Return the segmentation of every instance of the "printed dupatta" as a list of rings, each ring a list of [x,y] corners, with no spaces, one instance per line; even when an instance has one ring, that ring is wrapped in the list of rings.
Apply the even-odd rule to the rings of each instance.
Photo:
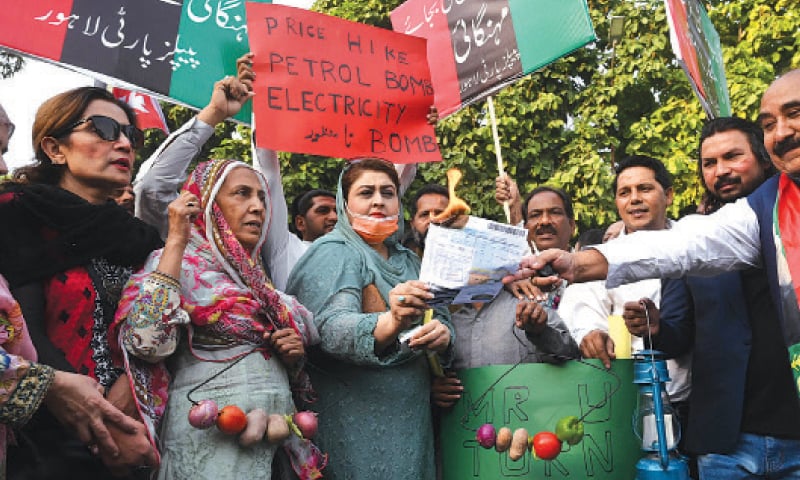
[[[224,217],[221,210],[214,200],[227,175],[235,168],[247,168],[256,173],[261,185],[266,191],[266,183],[262,176],[245,163],[236,161],[225,160],[200,163],[182,188],[200,198],[203,214],[196,218],[193,225],[200,237],[210,244],[212,254],[237,284],[250,290],[269,320],[268,330],[291,327],[300,334],[285,305],[267,277],[260,256],[260,250],[266,238],[271,216],[268,205],[266,205],[266,228],[262,228],[261,236],[252,251],[247,252],[236,238]]]
[[[263,343],[263,333],[290,327],[300,335],[306,345],[314,342],[316,335],[309,312],[293,298],[274,289],[261,263],[260,249],[266,237],[268,225],[266,221],[257,245],[248,253],[240,244],[214,200],[227,175],[235,168],[247,168],[256,173],[261,184],[266,190],[266,182],[260,174],[242,162],[225,160],[200,163],[183,187],[200,198],[202,214],[193,221],[189,242],[184,252],[180,282],[179,301],[173,301],[167,291],[159,288],[152,295],[143,289],[147,279],[155,274],[163,249],[152,253],[142,270],[131,277],[120,301],[113,330],[119,337],[121,350],[141,415],[155,444],[157,426],[165,411],[170,376],[162,362],[150,364],[128,355],[122,342],[130,329],[127,323],[137,316],[137,310],[147,309],[156,321],[175,326],[186,321],[177,318],[188,314],[191,344],[236,345],[259,345]],[[301,368],[288,373],[293,393],[305,401],[313,400],[313,393],[307,373]],[[265,358],[271,356],[267,348],[261,351]]]
[[[782,303],[784,330],[787,342],[790,360],[790,365],[799,397],[800,395],[800,187],[790,178],[785,174],[781,174],[779,181],[778,190],[773,217],[773,230],[776,246],[780,299]]]

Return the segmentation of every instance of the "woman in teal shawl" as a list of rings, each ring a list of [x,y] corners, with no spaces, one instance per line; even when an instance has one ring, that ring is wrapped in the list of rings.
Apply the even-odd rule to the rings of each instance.
[[[420,261],[414,253],[400,245],[398,179],[393,165],[378,159],[364,159],[348,165],[340,177],[337,195],[338,222],[334,230],[316,241],[296,265],[290,277],[287,290],[314,313],[321,340],[309,371],[320,399],[314,408],[320,412],[317,442],[330,455],[325,477],[336,479],[426,480],[435,478],[433,436],[430,408],[430,374],[426,351],[437,352],[445,362],[449,360],[452,331],[447,310],[436,311],[432,321],[424,324],[405,346],[398,341],[400,334],[419,324],[427,307],[424,301],[432,296],[423,282],[418,281]]]

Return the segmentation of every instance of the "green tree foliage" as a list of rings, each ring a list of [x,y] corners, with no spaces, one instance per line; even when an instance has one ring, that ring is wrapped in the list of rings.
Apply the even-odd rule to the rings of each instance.
[[[503,155],[508,173],[517,180],[523,193],[544,182],[563,187],[573,196],[579,223],[583,228],[607,224],[616,218],[611,185],[614,161],[633,153],[652,155],[664,161],[675,177],[676,196],[671,215],[697,202],[701,191],[696,172],[695,153],[704,115],[672,53],[664,5],[662,0],[589,0],[590,11],[598,38],[595,43],[559,60],[496,95],[495,100]],[[791,1],[716,1],[707,8],[721,38],[735,114],[751,118],[756,116],[760,95],[777,73],[800,65],[800,18]],[[467,108],[441,122],[438,128],[444,163],[423,165],[413,189],[426,182],[443,182],[445,169],[455,165],[466,174],[460,191],[479,215],[501,218],[501,210],[493,200],[493,184],[496,173],[494,149],[484,103]],[[356,20],[384,25],[386,21],[374,21],[380,11],[385,15],[401,2],[370,2],[369,8],[358,8],[361,3],[350,0],[319,0],[317,9]],[[625,35],[613,50],[607,40],[609,15],[626,16]]]
[[[696,203],[702,191],[695,171],[697,141],[705,116],[671,50],[663,0],[588,0],[597,40],[499,92],[494,98],[506,171],[517,180],[523,193],[543,183],[563,187],[572,196],[580,229],[605,225],[617,219],[611,188],[614,162],[632,153],[650,155],[663,160],[675,177],[675,200],[670,212],[672,216]],[[706,4],[711,19],[720,34],[733,110],[735,114],[754,120],[762,92],[775,76],[791,68],[800,67],[800,13],[794,0],[716,0]],[[410,193],[427,183],[444,183],[447,168],[458,167],[465,173],[458,194],[468,201],[477,215],[501,220],[502,208],[493,199],[496,164],[493,142],[484,101],[477,103],[439,122],[437,129],[444,162],[421,165]],[[289,199],[307,188],[334,188],[342,161],[295,154],[281,154],[285,190]],[[401,0],[317,0],[314,10],[365,23],[390,28],[389,13]],[[217,135],[207,146],[208,156],[248,158],[248,132],[243,126],[218,127]],[[626,17],[624,37],[613,47],[608,41],[608,17],[619,14]],[[175,127],[192,113],[176,106],[167,112]],[[230,138],[234,128],[242,140]]]

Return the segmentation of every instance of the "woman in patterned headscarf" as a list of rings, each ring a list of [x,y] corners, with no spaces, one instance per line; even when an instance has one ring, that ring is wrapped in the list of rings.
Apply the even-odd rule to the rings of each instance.
[[[272,288],[258,253],[267,233],[269,221],[265,179],[249,166],[241,162],[226,160],[201,163],[189,178],[180,196],[169,206],[169,231],[165,248],[152,253],[142,270],[132,277],[125,290],[117,315],[120,343],[129,368],[143,418],[148,419],[153,439],[159,423],[162,460],[158,478],[183,479],[270,478],[274,447],[263,440],[244,449],[235,438],[215,429],[202,430],[191,427],[187,417],[194,400],[213,400],[219,406],[236,405],[246,412],[259,408],[268,413],[288,414],[294,411],[292,393],[306,399],[312,392],[303,368],[304,346],[315,337],[309,314],[296,300]],[[178,335],[182,324],[187,335]]]

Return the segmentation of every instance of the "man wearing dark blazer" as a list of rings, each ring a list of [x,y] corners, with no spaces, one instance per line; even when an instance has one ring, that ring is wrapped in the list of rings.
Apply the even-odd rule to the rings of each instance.
[[[782,445],[800,445],[800,406],[797,401],[791,371],[783,348],[780,317],[770,294],[766,271],[761,267],[709,277],[684,277],[683,301],[662,302],[660,316],[654,312],[651,328],[654,348],[675,356],[694,350],[690,412],[685,444],[688,451],[698,455],[698,464],[702,479],[775,478],[800,478],[797,466],[785,468],[778,466],[789,453]],[[723,205],[748,195],[776,172],[763,145],[763,133],[758,125],[734,116],[707,121],[701,133],[698,163],[698,170],[706,190],[698,212],[709,215]],[[646,336],[646,330],[632,317],[627,319],[631,333]],[[672,311],[682,309],[687,300],[691,306],[684,316],[673,315]],[[760,448],[769,442],[771,448]]]

